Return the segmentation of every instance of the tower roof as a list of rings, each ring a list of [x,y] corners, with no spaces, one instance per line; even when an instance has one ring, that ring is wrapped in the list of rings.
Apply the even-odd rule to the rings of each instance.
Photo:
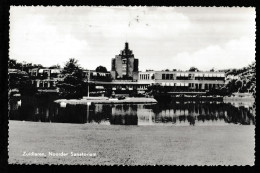
[[[126,42],[125,45],[125,50],[128,50],[128,42]]]

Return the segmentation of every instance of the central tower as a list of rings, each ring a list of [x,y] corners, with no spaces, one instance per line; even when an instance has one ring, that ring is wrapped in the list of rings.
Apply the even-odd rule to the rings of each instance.
[[[138,59],[135,59],[134,57],[134,53],[133,55],[132,50],[129,49],[129,46],[127,42],[125,43],[125,47],[120,53],[120,54],[115,56],[115,58],[112,58],[111,65],[111,75],[113,79],[122,80],[137,80],[138,76]]]

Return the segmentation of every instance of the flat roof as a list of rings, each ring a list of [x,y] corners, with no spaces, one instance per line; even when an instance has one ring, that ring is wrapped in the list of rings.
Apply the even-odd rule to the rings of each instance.
[[[215,72],[205,71],[197,71],[199,72],[191,71],[155,71],[153,72],[164,73],[224,73],[226,72],[213,71]]]

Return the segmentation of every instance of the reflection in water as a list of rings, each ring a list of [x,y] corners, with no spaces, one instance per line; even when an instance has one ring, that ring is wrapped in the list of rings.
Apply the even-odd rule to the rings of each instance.
[[[10,101],[10,112],[9,116],[11,120],[20,120],[31,121],[50,122],[73,123],[93,123],[117,125],[197,125],[214,125],[237,124],[246,125],[255,124],[255,113],[252,106],[246,106],[240,105],[236,106],[229,103],[217,102],[172,102],[168,104],[102,104],[80,105],[72,105],[68,104],[65,108],[60,107],[60,105],[51,101],[45,102],[41,102],[36,100],[32,103],[28,104],[22,101],[22,105],[19,107],[15,101]]]
[[[136,125],[138,124],[137,111],[137,105],[122,104],[112,105],[111,108],[112,112],[111,113],[110,124],[125,125]]]

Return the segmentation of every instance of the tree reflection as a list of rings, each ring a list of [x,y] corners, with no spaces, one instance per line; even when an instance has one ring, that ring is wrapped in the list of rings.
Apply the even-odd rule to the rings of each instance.
[[[189,115],[188,117],[187,115],[187,119],[191,126],[192,124],[194,127],[195,123],[195,118],[194,117]]]
[[[176,125],[183,122],[187,122],[191,125],[196,125],[197,122],[205,123],[209,121],[216,123],[221,121],[227,123],[246,125],[255,124],[255,117],[253,108],[249,106],[246,107],[240,106],[235,107],[234,105],[228,103],[204,102],[195,101],[183,102],[178,102],[174,101],[167,103],[149,104],[91,104],[87,109],[87,105],[75,105],[67,104],[66,108],[59,107],[60,105],[49,100],[30,99],[26,97],[27,101],[22,101],[21,107],[17,107],[17,100],[10,101],[9,119],[12,120],[38,121],[45,122],[78,123],[98,123],[107,122],[111,124],[126,125],[138,125],[138,121],[146,122],[149,124],[165,123],[176,124]]]

